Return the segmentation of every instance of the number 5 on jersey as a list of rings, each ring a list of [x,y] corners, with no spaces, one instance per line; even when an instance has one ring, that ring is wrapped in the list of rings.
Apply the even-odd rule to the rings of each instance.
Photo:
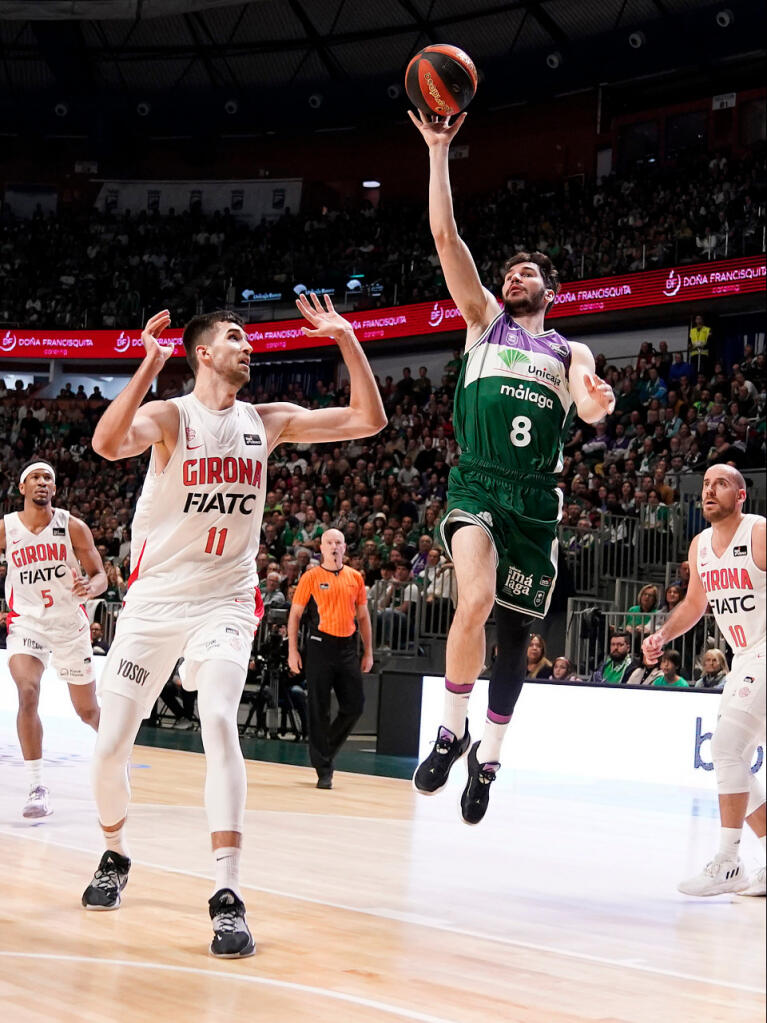
[[[222,557],[228,531],[226,527],[218,531],[216,527],[212,527],[208,530],[207,537],[207,542],[205,548],[205,554],[212,554]],[[218,540],[216,538],[218,533]]]

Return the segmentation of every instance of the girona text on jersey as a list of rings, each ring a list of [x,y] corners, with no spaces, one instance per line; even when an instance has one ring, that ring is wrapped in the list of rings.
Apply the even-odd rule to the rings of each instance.
[[[64,578],[68,575],[67,563],[68,553],[66,544],[48,543],[39,544],[13,548],[10,553],[13,565],[20,570],[18,574],[19,582],[29,584],[45,581],[49,581],[53,578]]]
[[[213,456],[185,460],[182,467],[182,480],[185,487],[227,483],[234,483],[259,488],[261,484],[263,465],[261,461],[239,457],[222,457]],[[217,492],[192,491],[187,494],[183,509],[184,513],[195,512],[216,512],[220,514],[231,514],[237,511],[246,515],[252,514],[257,504],[257,493]]]
[[[701,581],[709,601],[716,614],[754,611],[756,605],[753,585],[747,569],[727,568],[705,570],[700,573]],[[726,596],[714,596],[715,591],[728,591]],[[733,590],[738,591],[751,591],[744,593],[732,593]]]

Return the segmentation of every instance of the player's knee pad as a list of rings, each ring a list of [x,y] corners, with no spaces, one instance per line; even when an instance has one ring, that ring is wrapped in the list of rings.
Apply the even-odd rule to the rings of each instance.
[[[719,719],[711,741],[711,753],[717,779],[718,792],[723,795],[751,791],[751,755],[761,726],[760,721],[751,714],[727,709]]]

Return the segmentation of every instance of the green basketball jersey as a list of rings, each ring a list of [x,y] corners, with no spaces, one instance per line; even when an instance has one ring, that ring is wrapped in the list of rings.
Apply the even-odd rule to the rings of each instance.
[[[464,354],[455,396],[454,431],[463,456],[524,473],[558,473],[562,467],[562,450],[576,407],[569,391],[568,376],[572,351],[567,340],[552,329],[541,335],[532,335],[502,311],[476,343]]]

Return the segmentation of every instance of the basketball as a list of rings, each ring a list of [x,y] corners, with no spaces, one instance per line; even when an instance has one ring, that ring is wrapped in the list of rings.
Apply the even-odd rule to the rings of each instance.
[[[425,48],[413,57],[406,70],[405,85],[409,100],[424,114],[445,117],[457,114],[466,108],[476,93],[477,85],[477,70],[472,60],[463,50],[451,45],[434,44]]]

